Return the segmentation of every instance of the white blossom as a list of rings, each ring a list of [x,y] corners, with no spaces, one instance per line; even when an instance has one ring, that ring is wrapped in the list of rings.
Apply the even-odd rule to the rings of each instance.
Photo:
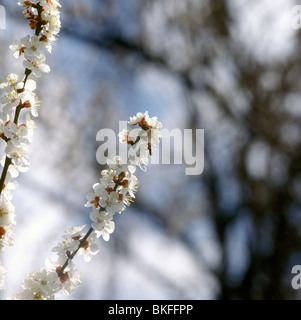
[[[19,104],[20,100],[20,94],[17,90],[23,87],[23,81],[25,77],[24,73],[23,75],[12,73],[6,78],[6,82],[1,83],[0,86],[1,94],[0,103],[4,104],[5,105],[3,109],[6,112],[5,108],[7,109],[15,107]]]
[[[130,119],[128,123],[132,125],[137,125],[144,129],[145,131],[151,128],[159,130],[163,129],[162,128],[162,123],[157,120],[157,117],[149,117],[148,111],[144,112],[146,113],[137,113],[134,117],[130,117]]]
[[[65,262],[69,255],[71,255],[78,247],[80,243],[81,233],[86,227],[85,225],[81,226],[73,227],[65,231],[65,233],[62,237],[61,241],[57,244],[57,246],[52,249],[52,251],[57,252],[59,259],[59,263],[62,264]]]
[[[24,125],[18,125],[13,122],[9,121],[4,127],[4,134],[6,138],[8,138],[15,147],[20,147],[24,144],[28,145],[30,143],[28,133],[28,128]]]
[[[58,277],[61,284],[60,289],[60,291],[64,294],[68,295],[72,293],[80,284],[81,283],[80,278],[80,273],[75,269],[72,261],[69,261],[68,265],[63,272],[61,276]],[[57,276],[62,267],[58,260],[54,257],[46,260],[46,265],[49,271],[51,271],[56,272]]]
[[[113,233],[113,232],[115,228],[115,224],[113,220],[113,214],[105,211],[100,211],[100,212],[95,208],[93,206],[91,213],[90,212],[90,217],[93,222],[91,225],[93,229],[94,229],[97,236],[98,237],[102,236],[102,238],[106,241],[108,241],[110,237],[110,234]]]
[[[15,219],[15,207],[11,202],[7,194],[3,193],[5,194],[1,194],[0,199],[0,252],[4,252],[5,246],[9,245],[7,246],[13,245],[14,241],[14,235],[13,235],[16,222]]]
[[[21,147],[17,147],[10,141],[8,141],[5,150],[7,157],[11,159],[12,166],[10,164],[9,168],[10,173],[11,171],[12,177],[16,177],[18,174],[15,173],[19,172],[27,172],[29,168],[30,163],[28,157],[27,159],[28,150],[26,146],[22,145]],[[5,159],[3,157],[2,161],[2,165]]]
[[[61,283],[60,282],[56,272],[47,270],[45,269],[41,269],[36,272],[29,275],[29,277],[24,280],[22,286],[23,291],[20,293],[15,295],[13,299],[20,300],[50,300],[54,299],[54,296],[58,291],[61,287]]]
[[[7,269],[6,268],[1,262],[0,260],[0,291],[4,289],[5,289],[5,282],[7,273]]]
[[[33,75],[38,78],[40,78],[41,77],[43,73],[49,73],[50,71],[50,66],[45,63],[46,59],[44,54],[40,54],[42,55],[30,57],[30,59],[26,60],[23,61],[23,63],[24,67],[32,71]]]
[[[88,262],[91,260],[92,256],[93,256],[98,253],[99,249],[99,247],[97,241],[97,237],[95,233],[92,233],[88,238],[81,246],[77,254],[80,256],[82,255],[85,261]]]

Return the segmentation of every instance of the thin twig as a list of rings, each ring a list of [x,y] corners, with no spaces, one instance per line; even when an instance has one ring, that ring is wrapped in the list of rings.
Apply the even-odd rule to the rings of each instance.
[[[91,226],[90,228],[84,237],[80,240],[80,244],[79,244],[77,249],[68,257],[62,267],[58,269],[57,273],[59,278],[63,276],[65,270],[69,263],[75,256],[79,250],[84,244],[85,242],[94,230]],[[115,183],[115,187],[114,185],[113,191],[116,191],[118,187],[119,186],[120,186],[122,181],[124,177],[124,172],[121,172],[118,177],[117,181]],[[100,210],[104,210],[104,208],[100,207]]]
[[[5,161],[0,180],[0,196],[2,192],[2,191],[5,187],[4,183],[5,181],[8,170],[9,167],[12,163],[11,159],[6,156]],[[42,11],[42,7],[38,4],[36,7],[38,11],[38,15],[39,19],[35,33],[37,37],[40,33],[42,29],[41,15]],[[22,108],[22,104],[19,104],[16,108],[14,118],[14,123],[18,125],[18,123],[20,112]],[[25,90],[25,86],[29,75],[30,75],[32,71],[30,69],[26,68],[24,72],[25,76],[23,83],[23,91]]]

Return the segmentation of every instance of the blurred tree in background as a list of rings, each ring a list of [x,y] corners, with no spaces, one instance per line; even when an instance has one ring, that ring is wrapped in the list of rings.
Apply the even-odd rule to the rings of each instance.
[[[184,165],[162,165],[149,168],[145,175],[138,176],[141,184],[136,200],[126,213],[118,218],[109,251],[104,256],[101,250],[98,259],[110,261],[105,269],[100,261],[97,269],[105,276],[105,286],[96,298],[130,298],[134,296],[118,293],[120,281],[127,287],[136,276],[147,292],[146,279],[154,284],[153,295],[137,292],[137,298],[242,299],[296,299],[300,293],[291,287],[291,267],[301,263],[301,107],[301,53],[300,32],[291,27],[291,9],[295,2],[284,0],[275,1],[205,0],[109,0],[69,1],[62,2],[62,31],[50,63],[53,75],[41,80],[40,97],[43,101],[38,122],[37,145],[47,142],[47,152],[32,148],[32,157],[37,157],[50,175],[45,183],[36,181],[32,169],[22,178],[26,187],[42,189],[54,201],[61,202],[70,209],[66,214],[68,221],[76,220],[74,214],[82,217],[87,213],[80,206],[101,168],[94,156],[99,143],[94,138],[100,128],[118,129],[118,120],[125,120],[135,112],[148,110],[152,116],[156,115],[169,130],[176,128],[205,129],[205,167],[203,175],[185,176]],[[22,26],[22,15],[16,11],[17,4],[7,3],[7,14],[12,20],[3,43],[18,34],[11,30],[16,20]],[[1,77],[12,71],[13,61],[5,45],[1,45],[2,67]],[[167,241],[159,240],[154,247],[143,248],[143,237],[156,238],[157,233]],[[124,264],[133,265],[134,272],[126,279],[121,280]],[[169,270],[159,267],[168,263],[174,264]],[[186,270],[188,274],[184,277],[178,269]],[[80,298],[92,298],[87,294],[81,293]],[[149,232],[144,232],[142,225],[147,225]],[[82,272],[90,272],[88,264]],[[178,248],[175,259],[171,253]]]

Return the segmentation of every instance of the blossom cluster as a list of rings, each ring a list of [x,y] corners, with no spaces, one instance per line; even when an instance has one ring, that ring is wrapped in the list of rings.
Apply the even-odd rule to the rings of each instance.
[[[152,149],[158,146],[161,136],[160,131],[163,125],[157,119],[157,117],[149,117],[147,110],[145,113],[138,112],[134,117],[130,117],[130,121],[128,123],[131,125],[119,133],[119,138],[120,142],[127,142],[131,147],[128,153],[128,162],[136,166],[136,165],[145,171],[148,164],[149,159],[148,155],[152,155]]]
[[[29,168],[28,151],[29,145],[31,144],[35,126],[33,118],[38,116],[39,102],[35,92],[36,86],[36,82],[32,79],[28,79],[31,74],[38,79],[44,73],[48,73],[51,69],[46,63],[45,51],[51,52],[52,45],[55,41],[60,29],[60,15],[58,9],[60,6],[59,2],[55,0],[33,0],[31,1],[20,1],[18,4],[24,8],[23,14],[28,21],[31,29],[36,31],[34,35],[28,35],[20,40],[15,41],[9,48],[13,51],[13,54],[16,58],[23,57],[23,65],[26,71],[22,74],[11,73],[7,76],[6,81],[0,84],[0,102],[3,106],[0,115],[0,138],[6,143],[5,154],[1,161],[3,168],[0,180],[0,252],[4,251],[6,245],[12,245],[14,240],[15,216],[16,209],[12,202],[12,192],[18,185],[14,179],[22,172],[26,172]],[[1,263],[0,276],[0,291],[3,287],[3,282],[4,268]],[[21,110],[30,110],[24,117],[22,123],[18,123]]]
[[[93,255],[97,254],[99,250],[97,239],[101,237],[107,242],[115,228],[114,217],[115,213],[122,213],[134,198],[138,185],[138,180],[135,174],[136,166],[142,167],[145,170],[151,150],[157,146],[161,137],[161,132],[162,124],[158,121],[156,117],[150,118],[147,111],[144,113],[139,113],[134,117],[130,118],[129,123],[135,131],[135,139],[133,137],[129,126],[128,133],[122,131],[119,135],[121,141],[129,143],[129,157],[125,161],[118,156],[112,159],[107,161],[108,168],[101,171],[100,178],[98,182],[93,185],[92,191],[87,194],[85,207],[90,208],[91,227],[84,237],[82,233],[86,226],[78,226],[67,230],[61,240],[53,250],[57,255],[46,261],[46,269],[42,269],[32,274],[22,284],[23,291],[15,295],[13,299],[53,299],[58,292],[66,294],[70,294],[77,288],[80,283],[79,273],[75,268],[73,260],[75,255],[82,255],[85,261],[89,261]],[[137,152],[137,145],[139,141],[140,150],[148,150],[148,156],[143,152]],[[135,153],[131,151],[135,148]],[[136,130],[141,131],[137,134]]]
[[[26,9],[23,12],[24,16],[29,22],[31,29],[35,30],[35,35],[31,36],[28,35],[20,40],[16,40],[10,47],[16,58],[24,54],[25,59],[23,63],[24,67],[31,71],[35,77],[39,78],[44,73],[50,73],[50,67],[45,63],[46,59],[44,52],[47,51],[51,53],[53,43],[55,42],[61,26],[60,19],[60,13],[58,9],[60,6],[59,1],[53,0],[38,0],[26,1],[22,0],[18,4]]]
[[[74,227],[66,231],[61,240],[52,251],[57,252],[57,256],[46,260],[46,269],[41,269],[31,274],[23,281],[22,286],[23,291],[14,295],[13,299],[20,300],[53,300],[55,296],[59,291],[65,294],[69,294],[75,290],[80,283],[80,277],[79,272],[75,270],[73,262],[70,261],[62,274],[58,275],[67,257],[70,256],[73,250],[77,250],[79,246],[78,255],[83,254],[85,260],[89,261],[92,255],[98,253],[98,246],[95,242],[93,235],[80,247],[80,241],[82,237],[80,233],[85,229],[85,226],[80,227]]]

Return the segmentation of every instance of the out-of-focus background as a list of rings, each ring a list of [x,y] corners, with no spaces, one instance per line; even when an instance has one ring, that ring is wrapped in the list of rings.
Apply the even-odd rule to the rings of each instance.
[[[65,229],[74,225],[89,224],[89,210],[84,207],[85,198],[104,167],[96,162],[96,152],[101,143],[95,140],[97,132],[104,127],[118,132],[119,120],[126,120],[137,112],[148,110],[151,116],[157,116],[166,129],[205,129],[205,166],[202,175],[185,175],[185,164],[150,165],[146,173],[138,171],[140,185],[135,202],[121,215],[116,215],[116,228],[109,242],[99,241],[100,251],[88,264],[78,257],[75,261],[81,274],[82,285],[69,297],[59,295],[59,299],[299,299],[301,293],[291,287],[292,267],[301,263],[301,54],[300,31],[292,27],[292,8],[299,1],[279,0],[215,0],[63,0],[61,10],[62,29],[53,53],[46,56],[52,72],[38,80],[39,98],[42,102],[33,144],[30,149],[31,170],[18,178],[19,187],[14,194],[14,202],[18,210],[15,246],[7,248],[2,260],[9,269],[4,298],[20,290],[21,282],[29,273],[44,266],[44,260],[53,254],[51,250],[59,240]],[[30,30],[16,1],[0,1],[6,10],[6,30],[0,30],[0,82],[11,72],[23,72],[22,62],[14,58],[8,47],[13,41],[27,35]]]

